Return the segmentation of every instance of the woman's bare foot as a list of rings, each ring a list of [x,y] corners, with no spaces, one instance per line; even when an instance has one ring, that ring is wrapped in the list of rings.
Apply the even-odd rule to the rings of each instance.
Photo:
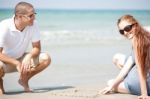
[[[25,81],[21,79],[19,79],[18,82],[24,89],[25,92],[33,92],[33,90],[29,88],[28,81]]]

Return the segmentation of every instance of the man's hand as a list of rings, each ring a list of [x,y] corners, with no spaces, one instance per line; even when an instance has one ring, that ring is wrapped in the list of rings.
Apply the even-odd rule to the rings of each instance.
[[[22,61],[21,67],[21,71],[19,80],[18,81],[21,86],[23,86],[25,91],[27,92],[31,92],[33,91],[29,88],[28,81],[30,77],[31,76],[27,73],[30,73],[31,65],[31,58],[32,58],[31,54],[27,54]]]
[[[150,99],[150,97],[146,95],[142,95],[137,98],[139,99]]]
[[[15,65],[19,73],[21,73],[21,61],[20,63],[17,59],[15,62]]]
[[[30,71],[31,65],[31,54],[27,54],[22,61],[21,67],[21,71],[24,75],[25,74]]]

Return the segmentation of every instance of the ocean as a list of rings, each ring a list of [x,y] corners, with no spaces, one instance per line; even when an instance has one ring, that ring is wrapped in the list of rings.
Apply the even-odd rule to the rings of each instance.
[[[141,24],[141,25],[146,26],[144,27],[150,26],[150,21],[149,23],[150,17],[150,10],[59,10],[41,9],[37,9],[36,11],[37,15],[36,16],[36,20],[38,21],[41,32],[43,42],[45,42],[44,44],[48,43],[52,45],[54,44],[55,45],[60,44],[58,45],[67,44],[85,43],[96,42],[102,42],[118,40],[122,39],[122,37],[119,33],[116,25],[117,21],[122,15],[129,14],[133,15]],[[6,18],[12,17],[13,13],[13,9],[0,9],[0,21]]]

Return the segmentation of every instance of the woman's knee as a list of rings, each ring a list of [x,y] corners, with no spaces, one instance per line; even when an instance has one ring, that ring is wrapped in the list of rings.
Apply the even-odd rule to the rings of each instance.
[[[107,81],[107,85],[110,86],[114,83],[114,79],[110,79],[112,80]]]
[[[124,54],[118,53],[113,56],[113,60],[112,60],[115,65],[120,68],[122,68],[124,64],[126,57]]]
[[[116,91],[122,93],[128,94],[129,92],[127,88],[125,86],[124,82],[121,82],[115,90]]]

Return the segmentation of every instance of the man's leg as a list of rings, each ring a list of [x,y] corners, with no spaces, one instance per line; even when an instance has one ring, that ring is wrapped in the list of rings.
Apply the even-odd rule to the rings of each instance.
[[[5,73],[4,74],[3,64],[4,63],[0,62],[0,94],[1,96],[4,92],[3,81],[3,77]]]
[[[47,66],[51,63],[51,59],[49,55],[45,53],[41,53],[39,57],[39,64],[36,66],[30,69],[29,73],[28,71],[28,76],[27,77],[23,79],[19,79],[19,84],[20,84],[25,88],[23,89],[27,92],[31,92],[31,91],[29,87],[28,83],[30,79],[31,78],[35,75],[42,71],[47,67],[49,67]]]

